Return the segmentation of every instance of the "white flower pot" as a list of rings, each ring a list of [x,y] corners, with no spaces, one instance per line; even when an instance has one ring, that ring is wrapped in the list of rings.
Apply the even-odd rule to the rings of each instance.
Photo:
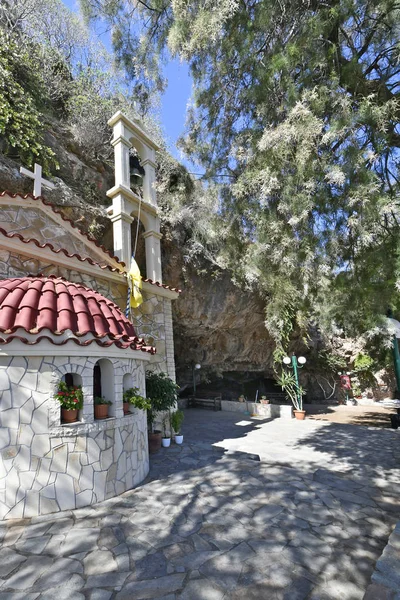
[[[178,444],[182,444],[183,442],[183,435],[175,435],[175,443]]]
[[[168,447],[170,446],[171,440],[170,438],[162,438],[162,447]]]

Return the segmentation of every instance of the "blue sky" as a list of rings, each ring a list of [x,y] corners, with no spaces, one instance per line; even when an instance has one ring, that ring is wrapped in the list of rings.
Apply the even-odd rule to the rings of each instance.
[[[161,119],[169,149],[176,158],[182,160],[180,153],[176,147],[177,140],[184,130],[187,103],[191,95],[191,88],[192,84],[187,64],[181,63],[177,60],[173,60],[166,65],[165,74],[168,80],[168,86],[162,98],[161,111]],[[63,0],[64,4],[71,10],[78,12],[78,4],[77,0]],[[102,41],[108,46],[107,42],[102,35]],[[188,161],[181,161],[185,163]]]

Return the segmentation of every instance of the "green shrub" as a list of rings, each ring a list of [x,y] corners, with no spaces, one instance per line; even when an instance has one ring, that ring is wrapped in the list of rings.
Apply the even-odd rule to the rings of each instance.
[[[30,52],[30,48],[22,48],[9,36],[0,29],[0,135],[4,138],[7,152],[11,150],[19,155],[25,165],[32,166],[35,161],[41,163],[45,173],[49,173],[50,167],[57,166],[54,152],[43,144],[43,116],[38,109],[36,99],[40,96],[42,85],[34,59],[34,52]]]
[[[175,434],[179,435],[184,418],[184,414],[182,410],[177,410],[171,414],[170,420],[172,427],[175,432]]]
[[[151,410],[151,403],[149,399],[144,397],[139,394],[139,390],[136,386],[132,388],[130,388],[123,393],[123,401],[132,405],[141,410]]]

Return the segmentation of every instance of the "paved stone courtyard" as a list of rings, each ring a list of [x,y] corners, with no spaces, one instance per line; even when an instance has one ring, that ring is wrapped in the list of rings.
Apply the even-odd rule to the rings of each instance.
[[[129,600],[153,598],[168,600],[362,600],[377,561],[400,514],[399,498],[400,488],[400,434],[396,431],[308,420],[302,422],[281,420],[261,421],[232,414],[191,409],[186,412],[184,445],[163,449],[153,457],[149,479],[141,487],[93,507],[1,525],[0,600]],[[385,572],[373,574],[377,584],[385,583]],[[392,598],[400,599],[400,593],[393,592]],[[390,597],[375,595],[376,600]]]

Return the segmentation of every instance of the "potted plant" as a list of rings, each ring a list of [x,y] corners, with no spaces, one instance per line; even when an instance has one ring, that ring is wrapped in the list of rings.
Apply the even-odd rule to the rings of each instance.
[[[183,411],[179,410],[173,412],[170,417],[171,426],[175,433],[175,443],[178,444],[182,444],[183,442],[183,436],[181,433],[181,427],[184,419],[184,415]]]
[[[238,399],[239,402],[244,403],[246,400],[244,395],[240,395]]]
[[[150,400],[151,406],[147,413],[149,429],[149,449],[150,453],[156,452],[161,446],[162,433],[158,430],[153,431],[154,423],[156,419],[157,413],[161,412],[168,411],[175,405],[177,398],[177,393],[179,388],[171,378],[165,373],[148,372],[146,379],[146,392],[147,396]]]
[[[108,408],[112,403],[113,402],[107,400],[103,397],[99,397],[97,395],[94,399],[94,417],[99,420],[108,418]]]
[[[54,397],[60,402],[61,408],[61,416],[63,422],[68,423],[76,422],[78,419],[78,411],[83,408],[83,394],[81,386],[68,386],[64,381],[60,381],[58,385],[58,389]]]
[[[163,421],[163,432],[162,443],[162,447],[169,447],[171,442],[171,437],[169,431],[170,433],[171,427],[170,418],[170,414],[168,414],[164,416]]]
[[[269,404],[269,400],[267,399],[265,395],[262,395],[260,401],[261,404],[267,405]]]
[[[286,393],[288,398],[292,403],[294,408],[293,412],[296,419],[300,420],[304,420],[306,412],[303,408],[303,395],[305,394],[305,390],[296,382],[295,376],[291,373],[282,370],[281,374],[277,380],[278,383]]]
[[[151,406],[150,400],[140,395],[138,387],[132,387],[123,392],[123,405],[124,415],[129,414],[130,412],[130,405],[141,410],[150,410]]]

